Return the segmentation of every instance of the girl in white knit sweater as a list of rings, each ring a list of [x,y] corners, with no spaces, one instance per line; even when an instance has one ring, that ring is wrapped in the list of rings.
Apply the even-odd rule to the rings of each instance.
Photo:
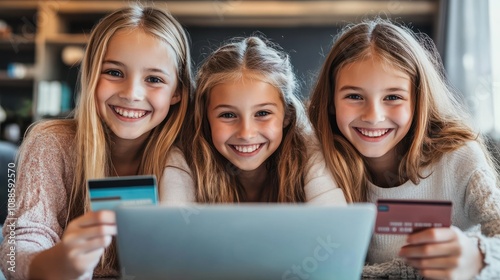
[[[452,227],[428,229],[407,235],[373,235],[364,272],[365,277],[456,279],[468,279],[478,276],[484,279],[500,279],[500,192],[493,162],[479,135],[466,125],[465,117],[444,80],[440,59],[430,40],[420,40],[409,30],[380,19],[348,26],[338,37],[327,57],[310,100],[309,115],[324,152],[326,162],[349,202],[375,202],[380,198],[399,198],[449,200],[453,201]]]

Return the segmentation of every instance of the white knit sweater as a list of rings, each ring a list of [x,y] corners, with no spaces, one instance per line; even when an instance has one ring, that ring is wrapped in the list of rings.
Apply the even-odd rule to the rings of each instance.
[[[304,189],[306,198],[306,202],[319,205],[346,205],[346,201],[342,191],[335,182],[332,175],[326,166],[323,155],[320,151],[318,146],[314,145],[313,141],[309,143],[308,150],[309,157],[307,167],[308,171],[305,177],[305,182]],[[167,160],[167,166],[164,171],[163,175],[163,179],[160,183],[159,196],[162,203],[170,205],[190,203],[195,203],[195,185],[188,165],[184,156],[180,150],[176,148],[171,151]]]
[[[436,164],[425,170],[423,176],[429,176],[416,185],[409,181],[397,187],[391,188],[382,188],[372,184],[369,189],[368,200],[374,203],[380,198],[419,199],[436,200],[449,200],[453,202],[452,219],[452,225],[460,229],[468,235],[478,239],[480,248],[485,257],[483,261],[486,265],[477,278],[482,279],[500,279],[500,190],[496,180],[494,171],[488,164],[480,146],[477,142],[472,141],[455,151],[447,154]],[[363,273],[363,277],[379,278],[379,277],[399,279],[404,278],[421,278],[414,269],[405,265],[402,259],[397,258],[397,253],[404,244],[406,236],[394,235],[374,234],[367,256],[367,264]]]

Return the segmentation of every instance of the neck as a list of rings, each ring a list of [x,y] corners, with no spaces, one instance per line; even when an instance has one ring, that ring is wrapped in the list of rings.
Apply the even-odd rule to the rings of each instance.
[[[137,175],[139,170],[139,166],[141,162],[144,150],[144,147],[149,134],[147,133],[136,139],[128,140],[130,139],[122,139],[117,137],[111,133],[111,141],[110,146],[111,154],[111,158],[114,170],[112,168],[111,172],[114,172],[116,176],[126,176]]]
[[[258,168],[251,171],[244,171],[240,170],[240,172],[237,176],[245,191],[244,202],[262,202],[264,199],[263,195],[264,191],[267,186],[267,178],[268,173],[266,169],[265,164],[263,164]]]
[[[389,152],[381,157],[377,158],[365,158],[367,165],[368,172],[370,173],[372,179],[372,183],[380,187],[389,188],[395,187],[401,185],[407,179],[405,178],[401,179],[399,175],[399,166],[400,158],[396,152],[396,149],[394,149]]]

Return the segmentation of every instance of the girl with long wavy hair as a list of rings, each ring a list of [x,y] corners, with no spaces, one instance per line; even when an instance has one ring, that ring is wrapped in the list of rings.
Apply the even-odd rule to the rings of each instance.
[[[69,119],[43,121],[33,126],[27,134],[20,149],[17,174],[16,201],[18,207],[8,219],[15,220],[16,251],[15,272],[9,270],[8,257],[10,244],[3,242],[1,249],[1,266],[8,279],[89,279],[93,277],[119,276],[115,248],[112,238],[116,233],[115,217],[112,211],[90,211],[89,195],[86,185],[88,179],[143,174],[155,174],[160,181],[171,148],[177,138],[187,110],[192,84],[191,65],[187,35],[180,24],[167,12],[156,8],[133,6],[115,11],[101,20],[92,31],[81,66],[80,81],[80,94],[74,117]],[[5,235],[9,230],[6,225],[3,230]]]
[[[467,125],[467,118],[445,81],[442,64],[430,39],[419,39],[411,30],[380,19],[347,26],[338,37],[326,59],[311,97],[308,113],[325,155],[326,162],[349,202],[375,202],[381,198],[435,200],[453,201],[452,227],[427,229],[407,235],[374,234],[369,250],[363,277],[392,278],[422,277],[436,279],[470,279],[477,276],[483,279],[496,279],[500,277],[500,197],[498,174],[480,135]]]
[[[184,146],[183,153],[179,150],[171,155],[165,174],[170,178],[170,183],[162,188],[163,200],[172,203],[190,202],[209,203],[265,202],[296,203],[307,202],[323,204],[345,204],[345,198],[334,182],[330,173],[326,167],[317,143],[312,134],[303,104],[296,95],[296,82],[288,56],[275,45],[256,36],[235,40],[221,47],[207,57],[197,73],[197,84],[191,116],[194,135],[191,141],[183,141]]]

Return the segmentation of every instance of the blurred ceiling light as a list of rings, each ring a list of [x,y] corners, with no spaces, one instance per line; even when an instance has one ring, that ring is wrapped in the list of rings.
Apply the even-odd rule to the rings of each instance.
[[[66,65],[71,66],[75,65],[80,63],[83,58],[84,54],[84,48],[79,46],[66,46],[62,51],[62,60]]]

